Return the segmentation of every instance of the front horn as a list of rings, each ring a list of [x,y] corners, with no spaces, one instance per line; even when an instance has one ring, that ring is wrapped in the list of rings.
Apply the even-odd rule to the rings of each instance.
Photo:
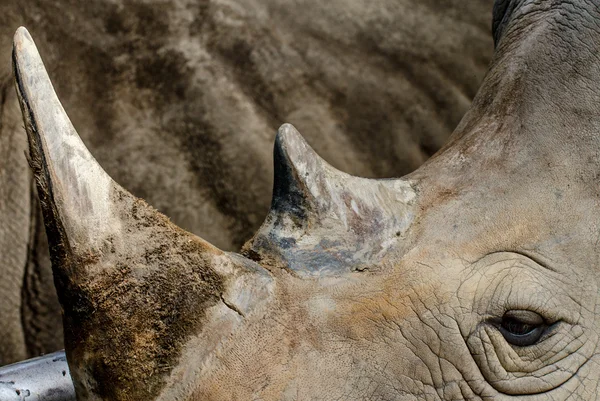
[[[242,321],[252,310],[257,301],[269,297],[271,276],[250,260],[223,252],[205,241],[179,228],[142,200],[137,198],[114,182],[95,160],[83,143],[70,121],[57,97],[33,40],[25,28],[18,28],[14,38],[13,61],[16,85],[29,142],[30,164],[34,172],[50,248],[56,288],[64,311],[65,345],[68,363],[79,399],[152,400],[161,390],[186,341],[209,326],[217,311],[222,315],[229,313],[232,321]]]

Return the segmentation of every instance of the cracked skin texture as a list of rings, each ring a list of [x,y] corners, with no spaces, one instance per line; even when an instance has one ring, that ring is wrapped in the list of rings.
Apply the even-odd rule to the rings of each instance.
[[[413,170],[442,145],[469,105],[491,56],[490,16],[491,0],[386,1],[373,8],[369,2],[342,0],[326,4],[316,0],[287,2],[271,1],[128,1],[83,3],[71,0],[55,2],[7,0],[0,3],[0,80],[7,95],[2,112],[2,141],[9,135],[15,140],[8,169],[23,175],[17,185],[9,184],[16,197],[8,199],[7,212],[36,199],[27,182],[26,160],[21,156],[26,147],[18,107],[10,82],[10,38],[19,25],[27,26],[35,37],[62,101],[84,141],[109,174],[134,194],[145,199],[179,225],[226,250],[237,250],[257,229],[268,210],[272,181],[271,149],[274,133],[282,122],[293,122],[325,158],[344,171],[371,177],[399,176]],[[53,287],[41,213],[33,205],[14,222],[19,232],[1,237],[19,242],[4,244],[2,268],[7,279],[0,295],[0,310],[13,324],[0,327],[0,365],[62,348],[60,310]]]

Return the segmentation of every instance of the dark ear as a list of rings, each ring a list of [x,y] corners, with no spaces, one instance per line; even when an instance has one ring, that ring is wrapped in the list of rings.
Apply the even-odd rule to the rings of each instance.
[[[211,308],[217,316],[237,322],[252,311],[254,303],[269,296],[271,289],[269,275],[254,263],[239,256],[225,253],[200,238],[179,228],[142,200],[137,198],[114,182],[96,161],[82,142],[59,101],[33,41],[25,28],[19,28],[15,35],[13,57],[16,86],[29,141],[30,161],[36,180],[50,246],[56,287],[64,312],[66,350],[78,397],[123,400],[149,400],[159,392],[169,371],[165,366],[173,366],[187,338],[201,332],[212,323],[205,312]]]

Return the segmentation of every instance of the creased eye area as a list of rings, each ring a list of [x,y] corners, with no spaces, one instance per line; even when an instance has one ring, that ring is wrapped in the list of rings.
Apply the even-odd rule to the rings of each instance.
[[[568,388],[561,386],[578,374],[597,352],[598,332],[587,325],[586,319],[594,320],[598,289],[596,281],[587,288],[584,280],[572,278],[571,273],[562,274],[560,268],[550,269],[523,255],[509,252],[489,254],[474,265],[475,274],[470,272],[458,292],[466,315],[461,320],[461,331],[468,334],[466,342],[473,358],[486,381],[498,392],[516,398],[532,395],[542,396],[558,388]]]
[[[548,327],[543,317],[536,312],[525,310],[510,310],[505,313],[498,325],[498,328],[508,343],[517,346],[530,346],[536,344],[540,339]]]

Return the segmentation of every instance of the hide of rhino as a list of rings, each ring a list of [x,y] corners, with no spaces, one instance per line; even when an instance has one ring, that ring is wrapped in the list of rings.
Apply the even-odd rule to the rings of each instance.
[[[11,38],[18,25],[28,26],[35,37],[61,99],[82,138],[104,169],[132,193],[149,201],[175,223],[226,250],[237,250],[258,228],[269,210],[272,182],[271,148],[276,130],[284,122],[292,122],[306,135],[312,146],[337,167],[354,174],[371,177],[399,176],[413,170],[444,143],[466,110],[479,85],[491,56],[491,0],[387,0],[379,2],[351,0],[224,0],[40,1],[4,0],[0,2],[0,222],[0,317],[0,365],[62,348],[62,330],[41,215],[38,211],[25,158],[26,140],[14,89],[10,59]]]
[[[599,353],[600,314],[598,310],[600,207],[600,62],[600,3],[592,1],[497,1],[494,11],[496,54],[480,92],[447,145],[423,166],[403,178],[381,180],[361,178],[340,172],[318,156],[291,124],[282,125],[276,139],[274,193],[268,217],[240,254],[225,252],[170,222],[166,217],[113,181],[84,146],[57,98],[31,37],[23,28],[16,33],[14,58],[17,87],[29,140],[30,154],[50,245],[57,289],[64,311],[66,351],[78,398],[82,400],[348,400],[597,399],[600,388]]]

